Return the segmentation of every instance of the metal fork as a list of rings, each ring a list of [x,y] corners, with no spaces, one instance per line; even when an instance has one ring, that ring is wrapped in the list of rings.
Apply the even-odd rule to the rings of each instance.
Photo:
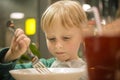
[[[28,55],[31,59],[33,68],[34,68],[39,72],[44,74],[45,73],[50,73],[50,70],[41,62],[40,62],[38,57],[31,52],[30,48],[28,48],[27,53]],[[7,24],[7,26],[12,33],[14,34],[15,30],[15,27],[13,21],[8,21]]]
[[[32,61],[31,59],[32,63],[33,68],[34,68],[39,72],[44,74],[45,73],[50,73],[51,71],[41,62],[40,62],[38,57],[33,54],[30,50],[29,48],[27,54],[31,57]]]

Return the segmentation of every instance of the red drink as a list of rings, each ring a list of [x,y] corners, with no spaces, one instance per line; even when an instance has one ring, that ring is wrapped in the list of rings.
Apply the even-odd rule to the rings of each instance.
[[[89,80],[120,80],[120,37],[104,37],[106,36],[97,37],[93,36],[95,37],[86,37],[85,40],[85,57],[87,62],[88,72]]]

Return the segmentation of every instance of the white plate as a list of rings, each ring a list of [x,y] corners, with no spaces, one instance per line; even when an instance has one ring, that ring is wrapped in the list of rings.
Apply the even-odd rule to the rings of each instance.
[[[34,69],[32,68],[28,68],[30,69],[23,69],[13,70],[9,71],[12,76],[17,80],[79,80],[80,77],[83,71],[79,68],[47,68],[53,73],[47,73],[43,74],[39,73]]]

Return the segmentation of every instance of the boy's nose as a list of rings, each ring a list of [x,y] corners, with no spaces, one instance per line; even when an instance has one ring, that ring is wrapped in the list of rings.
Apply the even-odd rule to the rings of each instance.
[[[56,49],[61,49],[63,47],[62,43],[58,42],[56,42],[56,46],[55,44]]]

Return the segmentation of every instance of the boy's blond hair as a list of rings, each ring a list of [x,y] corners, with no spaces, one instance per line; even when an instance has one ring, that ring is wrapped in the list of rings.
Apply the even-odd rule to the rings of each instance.
[[[43,30],[43,31],[48,29],[54,25],[55,24],[54,22],[58,20],[59,18],[63,27],[74,27],[72,26],[80,27],[87,26],[87,19],[86,15],[79,2],[75,1],[67,0],[63,0],[65,1],[58,1],[49,6],[45,12],[43,14],[41,20],[41,26]]]

